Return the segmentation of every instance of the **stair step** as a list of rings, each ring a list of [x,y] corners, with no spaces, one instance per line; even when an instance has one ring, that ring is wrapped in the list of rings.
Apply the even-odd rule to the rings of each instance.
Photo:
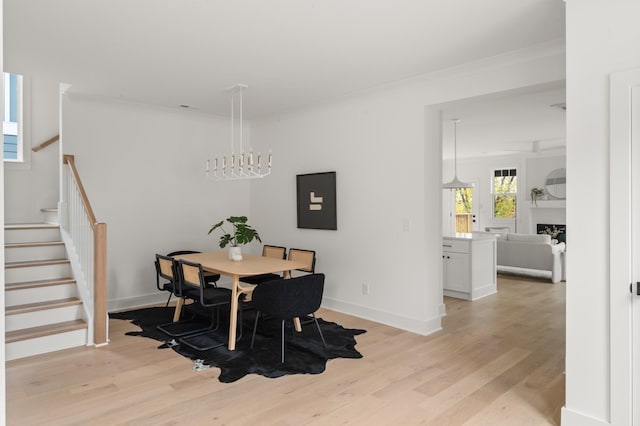
[[[44,241],[42,242],[27,242],[11,243],[5,244],[5,249],[12,248],[27,248],[36,247],[59,246],[64,245],[63,241]]]
[[[5,309],[9,307],[48,301],[55,300],[59,300],[77,297],[78,293],[75,280],[70,278],[65,278],[61,279],[50,279],[34,281],[24,281],[5,285]]]
[[[5,224],[5,243],[11,244],[12,243],[34,242],[45,241],[60,241],[60,227],[56,224],[41,222],[43,223],[31,223],[9,224]]]
[[[5,263],[5,269],[23,268],[30,267],[46,266],[53,265],[68,264],[71,262],[67,259],[53,259],[51,260],[25,261],[17,262],[13,262]]]
[[[41,212],[43,215],[43,219],[45,223],[54,224],[58,224],[58,209],[56,208],[43,208],[42,207]]]
[[[74,298],[67,298],[69,299],[64,299],[42,302],[34,303],[12,306],[7,306],[5,309],[5,314],[6,316],[53,309],[76,305],[78,305],[82,303],[80,299]]]
[[[23,223],[21,224],[5,224],[5,231],[18,230],[23,230],[44,229],[59,229],[59,224],[39,223]]]
[[[23,282],[14,283],[10,283],[5,285],[5,291],[10,291],[27,289],[58,285],[73,284],[76,282],[72,277],[68,277],[66,278],[55,279],[49,280],[42,280]]]
[[[17,242],[5,244],[5,262],[9,263],[25,261],[44,260],[58,259],[66,257],[66,249],[64,243],[60,241],[49,241],[45,242]]]
[[[14,283],[43,280],[58,279],[66,278],[72,275],[70,261],[67,259],[59,259],[51,261],[31,261],[9,262],[5,263],[5,283]]]
[[[9,343],[46,336],[87,328],[87,323],[83,320],[78,319],[78,320],[69,321],[19,330],[11,331],[5,333],[5,343]]]

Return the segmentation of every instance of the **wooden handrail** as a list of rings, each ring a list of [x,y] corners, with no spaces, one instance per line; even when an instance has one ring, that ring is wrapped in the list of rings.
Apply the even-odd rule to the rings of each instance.
[[[95,346],[101,346],[108,343],[107,326],[107,227],[106,223],[98,223],[96,219],[75,165],[75,159],[73,155],[64,154],[63,157],[63,163],[68,165],[78,189],[84,207],[90,222],[94,237],[93,244],[94,260],[93,283],[93,338]]]
[[[83,204],[88,216],[91,223],[92,229],[94,229],[97,222],[93,211],[83,186],[76,168],[75,163],[74,156],[66,154],[63,157],[63,163],[69,165],[75,181],[77,184],[81,197]]]
[[[52,144],[60,139],[60,135],[56,135],[37,146],[32,148],[32,152],[37,152],[43,149]]]

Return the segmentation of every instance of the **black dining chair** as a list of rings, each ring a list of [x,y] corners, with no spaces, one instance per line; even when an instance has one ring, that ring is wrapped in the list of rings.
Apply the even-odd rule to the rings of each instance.
[[[165,306],[167,308],[172,296],[175,295],[174,288],[173,276],[169,268],[168,262],[164,263],[161,268],[156,255],[155,265],[156,273],[156,286],[159,291],[167,291],[169,294]],[[207,285],[210,286],[217,287],[217,282],[220,278],[219,274],[206,272],[205,274]],[[180,255],[199,253],[199,251],[187,250],[181,250],[179,251],[174,251],[167,254],[166,257],[172,257]],[[160,281],[165,280],[165,283]]]
[[[205,279],[207,286],[217,287],[217,281],[219,281],[221,276],[216,273],[205,271]],[[180,250],[178,251],[174,251],[166,255],[172,257],[181,255],[201,253],[200,251],[186,250]]]
[[[290,279],[280,279],[269,281],[257,286],[254,290],[252,296],[252,303],[257,310],[250,347],[253,348],[258,323],[260,316],[265,314],[281,321],[281,362],[285,363],[285,321],[298,317],[311,316],[319,333],[325,349],[326,343],[315,314],[321,304],[325,278],[325,274],[310,274]]]
[[[155,264],[158,277],[165,279],[171,287],[171,293],[180,299],[195,299],[195,295],[190,293],[190,289],[183,284],[178,269],[178,263],[173,257],[156,254],[156,259]],[[171,337],[180,337],[209,330],[213,326],[207,322],[200,319],[194,305],[192,309],[192,317],[157,325],[156,328]]]
[[[161,278],[168,282],[163,287],[169,287],[171,294],[183,299],[188,298],[186,291],[188,288],[183,285],[180,278],[177,267],[177,262],[173,257],[157,254],[155,262],[158,280]],[[172,337],[179,337],[194,333],[202,332],[211,328],[211,325],[204,323],[197,318],[197,313],[194,309],[191,317],[186,319],[157,325],[157,329]]]
[[[191,262],[183,260],[178,260],[178,271],[180,280],[184,287],[184,294],[189,298],[193,299],[203,307],[211,311],[211,326],[206,330],[202,332],[189,334],[189,335],[179,339],[179,342],[200,351],[207,350],[224,345],[227,339],[220,339],[216,332],[220,325],[220,308],[224,306],[230,306],[232,298],[232,290],[226,288],[212,287],[207,286],[205,274],[201,264]],[[240,329],[237,339],[238,341],[242,336],[242,297],[240,300],[238,322]]]

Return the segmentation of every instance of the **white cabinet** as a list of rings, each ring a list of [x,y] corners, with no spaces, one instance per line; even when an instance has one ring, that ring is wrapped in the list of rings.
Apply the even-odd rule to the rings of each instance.
[[[497,292],[496,247],[495,237],[481,238],[443,237],[443,275],[444,281],[443,285],[444,295],[469,300],[474,300]]]

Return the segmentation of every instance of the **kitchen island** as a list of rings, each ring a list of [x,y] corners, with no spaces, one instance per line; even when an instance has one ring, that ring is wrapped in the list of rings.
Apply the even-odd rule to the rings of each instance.
[[[443,291],[445,296],[471,300],[475,300],[493,294],[497,292],[496,243],[496,236],[489,233],[465,233],[452,236],[443,236],[442,250],[443,266]]]

